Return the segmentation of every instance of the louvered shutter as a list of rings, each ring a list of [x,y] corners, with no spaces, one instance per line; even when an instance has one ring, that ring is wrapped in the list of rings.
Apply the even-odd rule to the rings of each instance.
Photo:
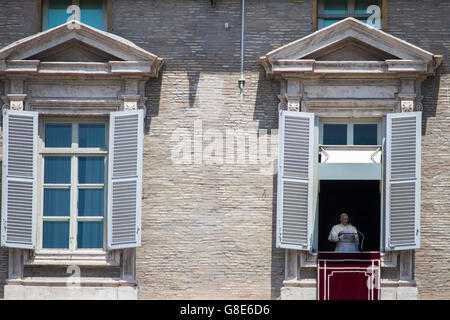
[[[38,112],[5,110],[3,116],[3,141],[2,198],[1,245],[8,247],[15,248],[34,249],[36,238],[37,200],[37,182],[38,130]]]
[[[131,111],[110,112],[109,154],[108,177],[108,249],[113,249],[128,248],[140,246],[141,240],[141,209],[142,187],[143,119],[143,110],[135,110]]]
[[[314,127],[314,114],[310,113],[285,111],[281,110],[279,120],[279,162],[278,181],[277,204],[277,247],[284,248],[304,250],[311,250],[312,218],[313,207],[312,198]]]
[[[395,113],[387,115],[386,130],[386,218],[385,226],[386,228],[386,250],[393,250],[412,249],[419,248],[420,242],[419,232],[420,228],[420,184],[421,162],[421,112],[409,112],[407,113]]]

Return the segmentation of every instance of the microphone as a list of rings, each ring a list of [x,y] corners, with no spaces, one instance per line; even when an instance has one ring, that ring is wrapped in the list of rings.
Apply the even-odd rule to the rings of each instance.
[[[361,244],[361,250],[360,250],[362,253],[363,249],[364,235],[364,234],[357,229],[356,228],[358,235],[359,233],[362,237]]]

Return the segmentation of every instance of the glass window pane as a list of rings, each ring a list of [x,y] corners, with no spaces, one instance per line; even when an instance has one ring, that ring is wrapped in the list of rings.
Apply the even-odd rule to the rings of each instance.
[[[71,177],[70,171],[71,171],[71,157],[59,157],[49,156],[45,157],[44,164],[44,183],[52,183],[69,184]]]
[[[78,210],[78,216],[104,216],[104,189],[79,189]]]
[[[89,184],[104,183],[104,157],[78,157],[78,182],[81,184]]]
[[[103,221],[97,222],[78,222],[78,226],[77,247],[80,248],[103,248]]]
[[[70,189],[58,189],[44,188],[44,216],[70,216]]]
[[[82,148],[86,147],[89,148],[105,148],[105,124],[79,124],[79,147]]]
[[[377,124],[354,124],[354,145],[377,145]]]
[[[324,14],[347,14],[347,0],[324,0]]]
[[[67,22],[67,20],[70,15],[66,12],[67,8],[72,4],[72,0],[49,0],[48,17],[48,27],[49,29],[65,23]]]
[[[81,18],[81,22],[89,25],[95,28],[102,30],[103,28],[103,19],[102,0],[80,0]]]
[[[367,8],[372,5],[377,5],[378,7],[378,1],[376,0],[355,0],[355,14],[367,14]],[[369,14],[371,13],[370,11]]]
[[[72,143],[72,124],[45,124],[45,147],[66,147],[70,148]]]
[[[327,27],[335,23],[340,21],[342,19],[323,19],[323,28]]]
[[[43,248],[69,248],[69,221],[56,222],[52,221],[44,221],[43,226]]]
[[[326,145],[346,145],[347,143],[347,124],[324,124],[323,129],[323,144]]]

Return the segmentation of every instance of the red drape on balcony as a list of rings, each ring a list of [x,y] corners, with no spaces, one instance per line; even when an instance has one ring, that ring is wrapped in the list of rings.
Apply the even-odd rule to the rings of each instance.
[[[376,253],[318,253],[318,296],[319,300],[379,300],[380,268],[380,255],[377,251]]]

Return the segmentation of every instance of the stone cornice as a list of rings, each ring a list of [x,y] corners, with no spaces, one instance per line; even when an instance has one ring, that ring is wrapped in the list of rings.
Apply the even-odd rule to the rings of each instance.
[[[0,60],[0,73],[4,73],[8,76],[16,74],[25,74],[30,75],[34,74],[45,75],[122,75],[131,75],[151,77],[157,77],[159,70],[163,63],[162,59],[158,59],[153,62],[149,61],[110,61],[105,63],[99,62],[42,62],[38,60]]]
[[[265,68],[266,72],[269,77],[278,77],[285,78],[292,77],[294,73],[298,75],[327,74],[335,74],[350,75],[354,74],[381,75],[396,75],[400,76],[411,75],[416,76],[423,75],[425,76],[434,74],[436,63],[435,61],[431,62],[410,60],[397,60],[375,61],[317,61],[313,59],[297,60],[288,60],[286,59],[270,62],[266,56],[259,58]]]
[[[396,56],[400,59],[429,60],[433,59],[433,54],[387,33],[372,27],[353,18],[346,18],[341,21],[313,33],[307,36],[276,49],[266,54],[270,60],[289,59],[301,59],[308,55],[324,48],[325,47],[334,45],[346,39],[352,38],[371,45],[392,55]]]
[[[316,74],[324,76],[328,74],[335,76],[339,74],[351,76],[352,75],[378,75],[387,77],[396,76],[408,76],[414,78],[432,75],[442,62],[442,56],[433,54],[409,43],[365,24],[353,18],[348,18],[272,51],[261,57],[260,61],[269,77],[281,78],[309,76]],[[372,50],[377,59],[354,59],[344,56],[339,59],[324,59],[327,53],[340,49],[355,42],[360,46],[366,46],[366,50],[370,55]]]
[[[137,46],[133,43],[119,36],[96,29],[82,23],[72,21],[51,29],[17,41],[5,47],[0,50],[0,76],[18,74],[61,75],[85,75],[89,76],[102,75],[132,75],[148,77],[157,77],[164,62],[163,59]],[[75,39],[87,46],[106,53],[110,56],[116,57],[117,61],[93,62],[74,62],[70,61],[56,62],[42,61],[32,58],[39,54]]]

